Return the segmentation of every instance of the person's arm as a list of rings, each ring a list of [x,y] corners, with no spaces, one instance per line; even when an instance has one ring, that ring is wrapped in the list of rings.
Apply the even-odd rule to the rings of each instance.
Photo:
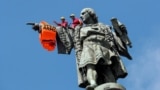
[[[55,20],[54,22],[57,26],[61,26],[61,24],[56,22]]]
[[[79,22],[82,27],[83,23],[82,22],[79,18]]]

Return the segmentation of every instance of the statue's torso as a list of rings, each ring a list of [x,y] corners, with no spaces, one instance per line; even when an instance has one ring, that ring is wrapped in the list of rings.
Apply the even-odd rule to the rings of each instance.
[[[107,65],[111,64],[110,57],[111,57],[116,54],[113,53],[115,52],[110,51],[111,45],[110,41],[111,42],[113,42],[108,39],[112,38],[112,35],[110,29],[109,30],[106,26],[102,25],[101,27],[101,24],[99,24],[92,26],[88,26],[81,28],[80,33],[80,38],[82,45],[81,43],[82,47],[82,52],[81,54],[79,66],[82,67],[83,67],[88,64],[97,64],[101,58],[102,59],[104,60],[104,64],[109,64]]]
[[[111,31],[104,26],[105,25],[98,24],[96,25],[83,27],[80,31],[80,38],[84,45],[85,43],[89,44],[90,43],[104,45],[105,43],[105,46],[109,45],[110,40],[112,37]]]

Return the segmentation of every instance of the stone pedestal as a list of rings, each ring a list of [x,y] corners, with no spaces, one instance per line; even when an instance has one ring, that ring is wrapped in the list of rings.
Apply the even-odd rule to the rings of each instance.
[[[94,90],[126,90],[125,87],[124,87],[121,85],[117,83],[106,83],[101,85],[100,85],[95,88]]]

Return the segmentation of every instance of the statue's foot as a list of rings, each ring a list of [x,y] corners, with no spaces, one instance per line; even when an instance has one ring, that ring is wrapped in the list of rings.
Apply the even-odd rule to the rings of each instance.
[[[86,88],[86,90],[94,90],[94,88],[98,85],[94,84],[96,85],[88,85]]]

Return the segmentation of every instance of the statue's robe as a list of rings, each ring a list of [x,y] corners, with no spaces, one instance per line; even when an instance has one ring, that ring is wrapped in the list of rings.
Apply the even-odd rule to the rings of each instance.
[[[76,56],[76,61],[78,80],[78,85],[83,88],[85,88],[88,84],[88,82],[86,78],[86,65],[89,64],[94,64],[96,67],[96,71],[97,69],[98,76],[97,80],[98,84],[101,84],[109,82],[117,82],[115,81],[119,78],[124,78],[127,74],[125,67],[120,59],[120,57],[118,51],[117,51],[115,46],[114,37],[109,27],[100,23],[97,24],[83,27],[79,26],[76,27],[74,33],[74,39],[72,38],[71,37],[68,32],[67,32],[61,28],[57,28],[58,35],[57,36],[57,41],[58,53],[63,54],[70,54],[72,47],[74,47]]]

